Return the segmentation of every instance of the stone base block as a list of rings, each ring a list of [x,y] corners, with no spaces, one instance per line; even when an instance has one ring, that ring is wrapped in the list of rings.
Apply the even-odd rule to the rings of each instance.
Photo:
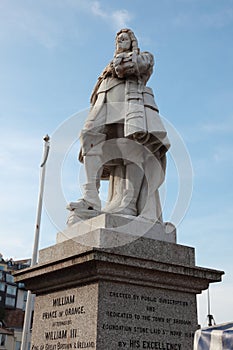
[[[149,221],[139,217],[127,216],[112,214],[103,214],[88,220],[78,222],[62,231],[57,234],[57,243],[63,242],[69,239],[73,239],[82,244],[100,247],[111,247],[128,243],[138,237],[144,236],[145,237],[168,242],[176,243],[176,230],[173,224]],[[91,232],[104,227],[108,232],[108,239],[106,236],[106,241],[96,241],[91,239]],[[116,242],[116,232],[119,238],[119,233],[122,233],[122,242]]]
[[[58,261],[63,258],[68,258],[92,252],[106,252],[114,255],[118,254],[131,257],[135,257],[142,259],[154,260],[166,263],[170,263],[181,264],[187,266],[195,266],[195,255],[194,248],[144,237],[139,237],[113,231],[109,229],[105,229],[98,229],[79,236],[78,240],[74,239],[69,239],[50,247],[40,250],[39,255],[39,264],[52,263]]]
[[[192,350],[193,334],[197,328],[196,294],[207,288],[209,283],[220,281],[223,272],[195,266],[194,249],[176,244],[144,237],[140,237],[124,245],[119,245],[111,248],[83,245],[72,239],[60,243],[40,251],[40,259],[39,264],[31,268],[19,271],[15,275],[16,281],[24,282],[26,287],[36,294],[32,339],[32,350],[93,349],[98,350],[143,349],[174,350]],[[96,229],[90,233],[96,242],[106,241],[109,229]],[[123,233],[114,232],[115,240],[121,240]]]

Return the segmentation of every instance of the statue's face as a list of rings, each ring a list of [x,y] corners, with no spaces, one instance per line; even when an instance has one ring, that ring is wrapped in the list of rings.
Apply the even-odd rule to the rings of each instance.
[[[128,33],[124,32],[117,36],[116,43],[117,52],[121,52],[128,51],[130,49],[131,45],[131,40],[128,34]]]

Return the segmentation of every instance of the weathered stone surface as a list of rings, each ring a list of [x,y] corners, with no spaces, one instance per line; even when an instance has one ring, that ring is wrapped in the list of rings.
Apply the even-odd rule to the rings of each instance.
[[[196,308],[196,304],[195,295],[170,290],[154,289],[148,287],[118,284],[111,284],[107,282],[102,282],[99,290],[102,297],[99,304],[99,329],[97,343],[100,349],[118,349],[122,348],[129,349],[191,349],[191,341],[194,331],[197,327]]]
[[[38,296],[35,302],[35,307],[33,324],[32,349],[57,349],[92,348],[96,349],[97,327],[98,301],[98,284],[87,285],[79,288],[74,288]]]
[[[176,228],[170,223],[164,223],[146,220],[139,217],[120,215],[106,213],[84,221],[81,221],[65,229],[57,234],[57,243],[63,242],[69,239],[72,239],[84,245],[100,247],[113,247],[126,244],[142,236],[158,240],[174,243],[176,243]],[[98,236],[90,234],[91,232],[100,228],[106,228],[108,233],[105,237],[102,235],[102,240],[98,240]],[[123,236],[119,234],[123,232]]]
[[[83,162],[86,178],[83,188],[83,198],[69,204],[67,208],[71,211],[68,220],[68,225],[72,225],[81,219],[85,220],[104,212],[135,216],[139,215],[149,220],[162,221],[162,207],[160,201],[159,189],[165,178],[166,166],[166,153],[170,146],[169,140],[155,101],[153,92],[147,83],[153,71],[154,63],[153,55],[147,51],[141,51],[138,46],[137,38],[131,29],[121,29],[116,36],[114,57],[104,69],[98,79],[91,96],[91,107],[86,120],[80,134],[80,142],[81,146],[79,159]],[[107,205],[102,209],[99,195],[100,179],[109,180]]]
[[[141,237],[125,245],[111,248],[89,247],[71,240],[52,246],[41,251],[39,264],[31,268],[17,272],[15,280],[24,282],[27,288],[37,295],[35,310],[32,343],[32,350],[43,349],[51,349],[55,350],[85,348],[100,350],[131,349],[143,349],[188,350],[192,348],[193,334],[197,327],[196,294],[207,288],[209,283],[220,281],[223,272],[195,266],[194,249],[172,243]],[[101,240],[109,233],[107,229],[98,229],[91,232],[92,236],[97,236],[96,240]]]
[[[140,286],[123,283],[115,283],[111,281],[101,281],[90,285],[42,295],[36,298],[34,324],[32,341],[33,349],[73,349],[77,348],[108,349],[137,349],[190,349],[194,331],[197,327],[195,294],[186,293]]]
[[[135,257],[168,263],[181,264],[194,267],[195,263],[194,248],[189,247],[167,242],[144,237],[139,237],[106,229],[102,228],[103,229],[96,229],[77,238],[66,240],[51,247],[40,250],[39,255],[39,263],[42,264],[58,260],[62,257],[69,257],[93,251],[99,251]],[[86,244],[80,244],[81,241]]]

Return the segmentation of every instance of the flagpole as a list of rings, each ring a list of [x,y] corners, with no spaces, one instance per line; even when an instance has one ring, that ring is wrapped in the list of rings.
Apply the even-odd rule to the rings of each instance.
[[[207,314],[208,326],[211,327],[213,325],[215,325],[215,321],[213,315],[211,314],[210,305],[210,286],[207,291],[208,305],[208,316]]]
[[[41,219],[42,208],[44,188],[46,164],[48,157],[50,146],[49,140],[50,140],[49,136],[47,135],[43,138],[44,142],[44,146],[43,159],[41,165],[40,164],[41,169],[40,186],[38,200],[37,212],[35,229],[34,238],[34,243],[31,263],[31,267],[37,264],[38,254],[39,239]],[[21,350],[28,350],[28,337],[30,333],[31,318],[33,306],[34,299],[34,295],[28,289],[27,296],[27,300],[26,304],[24,320],[23,331],[22,335]]]

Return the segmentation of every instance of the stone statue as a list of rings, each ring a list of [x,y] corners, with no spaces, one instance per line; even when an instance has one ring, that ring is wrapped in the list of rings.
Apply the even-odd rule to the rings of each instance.
[[[68,221],[69,226],[80,219],[87,219],[104,212],[122,215],[141,216],[149,220],[162,221],[162,215],[158,189],[164,180],[166,165],[166,153],[170,145],[155,102],[152,89],[146,86],[153,71],[154,61],[153,55],[148,52],[140,52],[137,40],[131,29],[121,29],[116,36],[116,47],[113,59],[106,67],[98,79],[91,96],[91,107],[86,121],[80,136],[81,148],[79,159],[84,164],[86,176],[86,182],[83,186],[83,198],[69,204],[67,208],[71,211]],[[109,181],[108,204],[101,210],[101,202],[98,194],[101,179]]]

